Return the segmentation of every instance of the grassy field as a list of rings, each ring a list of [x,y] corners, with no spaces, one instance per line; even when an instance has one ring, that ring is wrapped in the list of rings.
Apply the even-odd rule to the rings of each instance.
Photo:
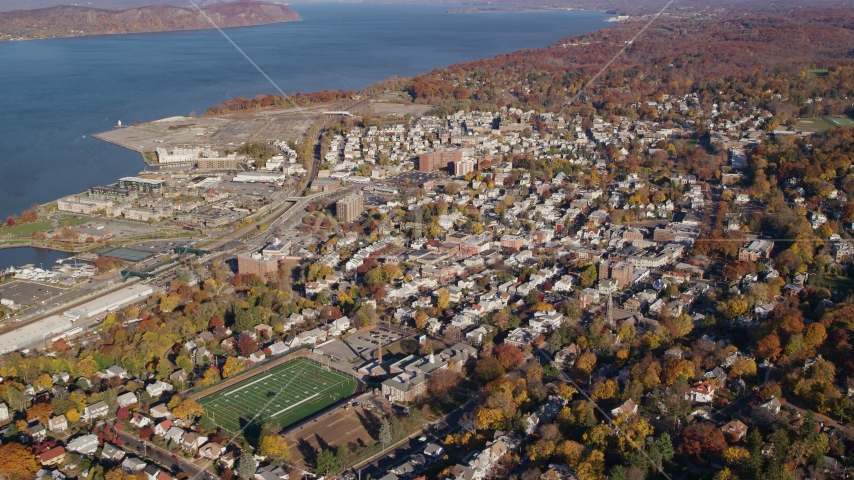
[[[242,431],[245,438],[255,437],[254,433],[264,424],[270,423],[282,428],[289,426],[353,394],[357,386],[356,379],[326,368],[306,359],[296,359],[257,374],[235,385],[200,399],[207,416],[217,425],[234,434]]]
[[[854,120],[844,117],[827,116],[825,117],[819,117],[803,118],[799,119],[796,125],[799,129],[821,133],[835,127],[844,126],[854,126]]]
[[[854,280],[848,277],[825,275],[822,279],[822,284],[827,287],[833,289],[845,290],[854,287]]]
[[[816,77],[823,77],[828,75],[830,71],[826,68],[814,68],[816,69],[812,69],[808,70],[808,72],[811,76]]]
[[[40,231],[46,231],[54,228],[52,220],[41,219],[38,221],[15,225],[11,227],[4,226],[0,227],[0,234],[25,235],[30,235],[35,232]],[[71,226],[75,226],[80,225],[89,221],[89,218],[68,218],[63,220],[59,224],[60,226],[66,222]]]

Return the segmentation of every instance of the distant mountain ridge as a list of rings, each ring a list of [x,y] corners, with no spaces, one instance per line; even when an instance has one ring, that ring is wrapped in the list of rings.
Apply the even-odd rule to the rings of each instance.
[[[20,10],[0,13],[0,40],[30,39],[105,34],[136,33],[204,29],[213,28],[211,21],[221,28],[299,21],[301,17],[286,5],[252,1],[243,1],[202,7],[204,14],[197,9],[164,5],[155,5],[123,10],[108,10],[69,5],[31,10]]]

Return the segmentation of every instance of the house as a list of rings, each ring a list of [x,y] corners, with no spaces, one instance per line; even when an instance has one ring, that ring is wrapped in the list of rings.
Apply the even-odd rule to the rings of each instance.
[[[46,434],[46,428],[41,424],[39,423],[27,428],[27,433],[35,442],[39,443],[45,440]]]
[[[435,443],[428,443],[424,449],[423,454],[428,463],[433,463],[437,462],[443,458],[445,451],[443,447]]]
[[[254,475],[254,480],[285,480],[289,479],[289,474],[279,466],[271,465],[266,465],[268,466],[259,467],[256,471]]]
[[[638,405],[630,398],[617,407],[611,410],[611,414],[613,417],[617,417],[621,415],[635,415],[638,410]]]
[[[149,410],[149,415],[153,418],[157,419],[164,418],[172,418],[172,416],[168,409],[167,405],[165,404],[160,404],[152,406]]]
[[[733,420],[721,427],[721,430],[725,436],[733,443],[739,441],[745,437],[747,433],[748,427],[742,422],[738,420]]]
[[[115,378],[126,379],[128,378],[127,371],[123,368],[119,366],[115,365],[106,369],[106,378]]]
[[[92,434],[88,434],[76,438],[68,443],[66,446],[67,450],[72,452],[76,452],[82,455],[90,455],[96,452],[99,445],[98,437]]]
[[[117,402],[120,407],[127,407],[137,403],[137,398],[135,394],[131,392],[127,392],[117,397]]]
[[[48,429],[52,432],[62,432],[68,428],[68,424],[65,415],[59,415],[52,418],[48,420]]]
[[[94,404],[87,406],[84,410],[82,417],[83,420],[87,421],[91,420],[95,418],[104,417],[109,413],[109,407],[103,400]]]
[[[124,451],[118,447],[109,443],[105,443],[102,450],[101,457],[102,459],[115,462],[121,461],[125,455]]]
[[[170,420],[165,420],[155,425],[154,431],[155,435],[159,436],[164,437],[169,430],[174,426],[173,422]]]
[[[685,395],[685,399],[700,403],[710,403],[713,399],[716,387],[707,381],[699,382],[690,387],[688,391]]]
[[[493,329],[490,325],[481,325],[476,328],[466,333],[466,339],[473,345],[480,345],[484,339]]]
[[[174,383],[179,382],[186,382],[188,377],[187,372],[182,369],[178,369],[172,373],[169,377],[170,381]]]
[[[219,458],[222,454],[224,450],[224,447],[218,443],[214,442],[208,442],[199,448],[198,452],[201,457],[206,458],[213,461]]]
[[[259,350],[249,355],[249,360],[253,362],[254,363],[258,363],[263,361],[266,357],[266,356],[263,351]]]
[[[526,328],[519,327],[510,332],[510,334],[505,338],[504,342],[522,349],[531,344],[536,336],[536,334],[530,330]]]
[[[185,451],[190,452],[195,452],[207,441],[208,437],[200,435],[199,433],[193,432],[184,433],[180,440],[181,444],[181,448]]]
[[[765,402],[756,406],[759,409],[763,409],[768,411],[775,415],[779,413],[781,409],[782,405],[781,401],[777,397],[773,397]]]
[[[834,458],[825,455],[823,458],[823,466],[824,472],[829,473],[835,473],[840,469],[840,465],[838,460]]]
[[[561,365],[565,365],[572,362],[577,357],[580,352],[579,347],[574,343],[573,343],[562,349],[555,354],[555,363]]]
[[[46,467],[54,465],[61,465],[65,460],[66,454],[65,447],[53,447],[52,449],[46,450],[39,455],[39,462]]]
[[[63,472],[58,469],[54,469],[40,468],[36,473],[35,480],[66,480],[66,476]]]
[[[175,426],[173,426],[167,430],[163,436],[166,441],[178,444],[180,443],[182,438],[186,432],[182,428]]]
[[[173,387],[171,384],[158,380],[153,383],[148,385],[145,389],[148,394],[151,398],[158,398],[165,392],[172,391]],[[171,375],[170,380],[177,372],[183,372],[183,370],[179,370]]]
[[[156,465],[152,464],[147,464],[142,471],[146,476],[147,480],[156,480],[157,476],[160,472],[160,469]]]
[[[219,462],[222,466],[231,469],[233,469],[236,462],[240,455],[238,450],[231,450],[221,455]]]
[[[4,403],[0,402],[0,422],[4,422],[10,419],[9,412],[7,405]]]
[[[688,415],[688,419],[695,419],[699,418],[710,419],[712,415],[712,408],[706,404],[699,406],[692,412]]]
[[[525,418],[525,422],[526,426],[525,431],[528,436],[536,432],[541,424],[551,423],[555,419],[562,408],[566,405],[567,401],[560,397],[554,396],[550,396],[547,402],[541,405],[536,411]]]
[[[260,337],[269,339],[272,338],[273,330],[272,326],[264,324],[259,324],[254,327],[254,331],[255,335]]]
[[[288,348],[286,344],[281,341],[272,344],[268,347],[271,356],[276,356],[281,355],[287,352]]]
[[[131,457],[126,457],[122,463],[121,466],[125,472],[129,474],[133,474],[141,471],[147,466],[146,462],[145,462],[140,459]]]
[[[151,419],[143,414],[136,412],[138,413],[134,413],[130,421],[131,425],[139,429],[141,429],[151,424]]]
[[[283,341],[287,349],[293,349],[298,347],[302,344],[299,336],[291,335],[287,335]]]

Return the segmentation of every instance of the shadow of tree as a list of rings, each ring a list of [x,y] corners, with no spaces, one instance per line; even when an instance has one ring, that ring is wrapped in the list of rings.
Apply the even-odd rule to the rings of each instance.
[[[258,447],[262,429],[262,425],[258,422],[254,422],[244,417],[239,418],[239,423],[243,436],[246,440],[253,448],[257,449]]]
[[[365,429],[372,439],[376,440],[378,439],[381,426],[381,421],[378,416],[369,411],[363,412],[356,410],[355,412],[364,429]]]
[[[296,446],[303,458],[303,462],[306,466],[310,466],[312,467],[316,466],[317,457],[319,453],[318,449],[311,444],[304,438],[300,438],[297,442]]]
[[[321,452],[325,450],[330,450],[335,451],[339,448],[331,445],[319,435],[315,433],[314,436],[315,440],[317,440],[317,445],[320,449]]]

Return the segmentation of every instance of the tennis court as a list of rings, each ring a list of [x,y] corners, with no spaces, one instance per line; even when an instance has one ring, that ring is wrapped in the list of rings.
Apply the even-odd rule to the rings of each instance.
[[[355,393],[357,383],[354,378],[330,369],[306,359],[297,359],[266,370],[262,370],[258,374],[228,388],[198,400],[205,410],[206,416],[219,426],[233,434],[238,434],[247,425],[259,426],[268,423],[284,428],[297,422]]]

